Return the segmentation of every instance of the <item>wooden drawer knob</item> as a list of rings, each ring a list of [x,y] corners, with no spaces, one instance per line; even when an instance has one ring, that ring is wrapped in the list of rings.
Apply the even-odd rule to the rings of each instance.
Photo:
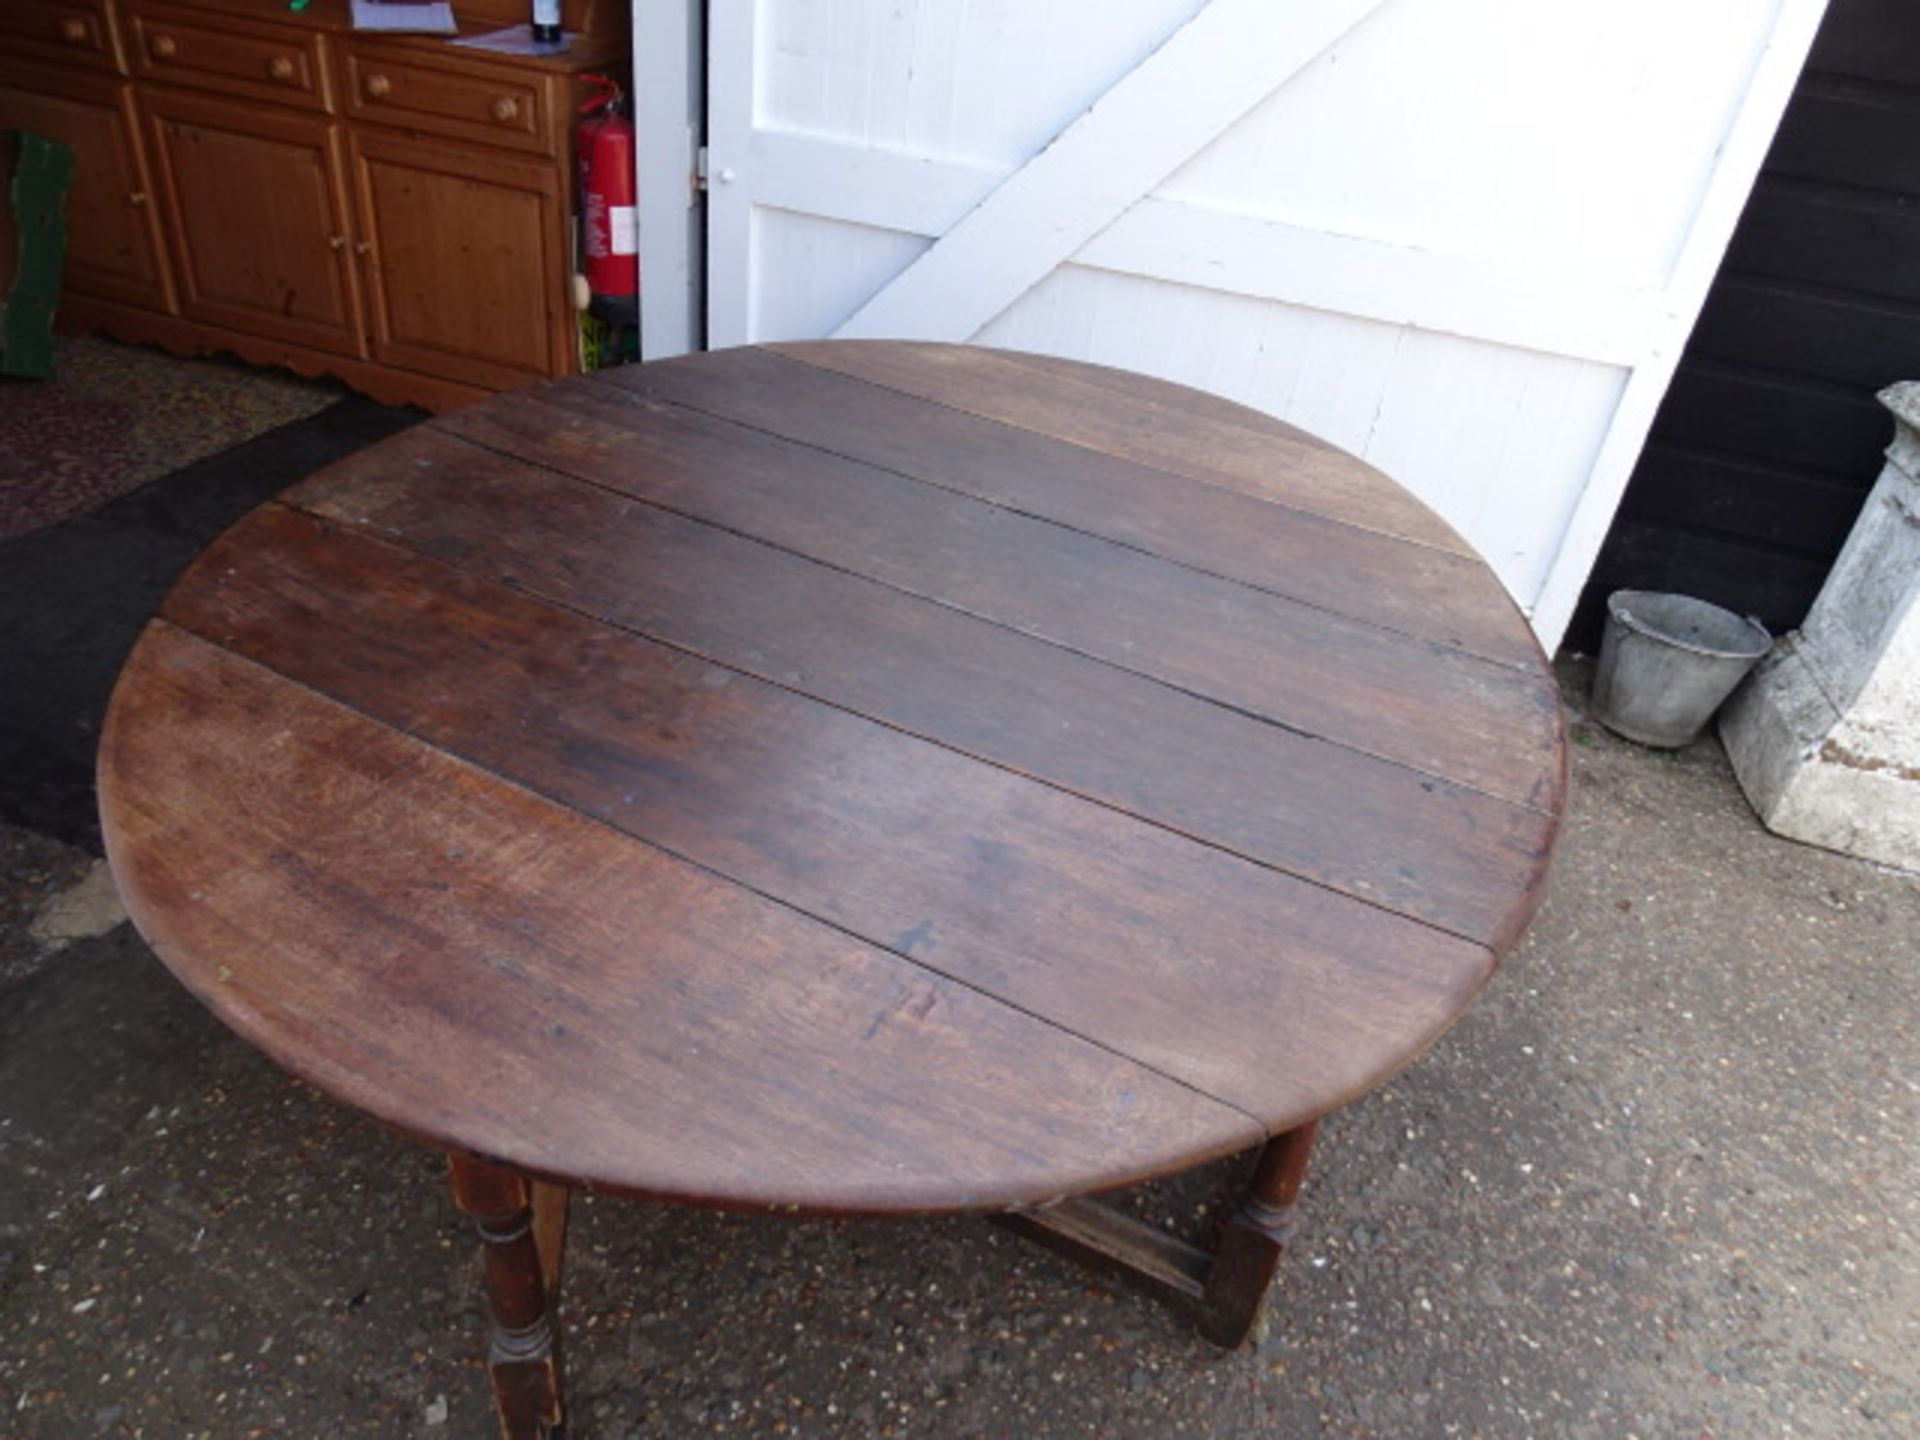
[[[363,83],[363,91],[368,98],[378,100],[388,95],[392,88],[392,82],[387,75],[378,72],[367,75]]]
[[[71,16],[63,19],[60,26],[61,37],[69,43],[78,44],[85,43],[90,37],[89,27],[84,20],[76,16]]]
[[[149,49],[154,58],[162,60],[170,59],[177,54],[178,46],[174,38],[165,34],[156,34],[151,39]]]
[[[492,118],[497,122],[505,124],[515,121],[520,113],[517,101],[510,97],[502,96],[494,99],[489,107]]]
[[[270,78],[280,82],[288,82],[294,79],[296,71],[295,63],[289,56],[279,55],[271,59],[267,67]]]

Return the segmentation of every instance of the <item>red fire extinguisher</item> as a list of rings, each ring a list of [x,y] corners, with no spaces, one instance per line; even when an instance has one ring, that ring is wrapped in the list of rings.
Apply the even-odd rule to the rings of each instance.
[[[625,113],[625,97],[617,84],[605,76],[582,76],[602,91],[580,106],[581,121],[576,136],[582,219],[582,262],[594,312],[611,321],[630,324],[636,319],[639,282],[638,234],[635,183],[635,129]]]

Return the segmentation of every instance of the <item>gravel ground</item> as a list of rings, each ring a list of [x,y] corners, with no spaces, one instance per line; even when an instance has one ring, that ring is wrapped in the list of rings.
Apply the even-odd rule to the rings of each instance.
[[[576,1440],[703,1436],[1132,1437],[1908,1437],[1920,1432],[1920,1071],[1920,881],[1771,837],[1754,821],[1713,741],[1661,757],[1577,721],[1575,805],[1547,903],[1528,940],[1453,1034],[1400,1079],[1329,1121],[1265,1337],[1235,1356],[1212,1353],[1166,1310],[974,1221],[866,1224],[731,1217],[589,1198],[577,1204],[566,1301]],[[208,1019],[123,927],[47,954],[31,939],[26,914],[85,876],[90,857],[22,832],[0,832],[0,1230],[0,1432],[29,1440],[119,1436],[487,1436],[473,1252],[431,1156],[289,1081]],[[1228,1165],[1136,1197],[1171,1225],[1200,1229],[1234,1169]]]

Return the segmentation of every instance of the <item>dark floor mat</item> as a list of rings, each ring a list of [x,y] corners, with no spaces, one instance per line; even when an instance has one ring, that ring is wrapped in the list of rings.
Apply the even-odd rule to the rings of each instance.
[[[314,471],[425,417],[352,396],[311,417],[287,424],[154,481],[78,518],[0,544],[0,817],[99,853],[100,843],[93,787],[94,754],[100,723],[118,669],[142,627],[190,559],[245,512]]]

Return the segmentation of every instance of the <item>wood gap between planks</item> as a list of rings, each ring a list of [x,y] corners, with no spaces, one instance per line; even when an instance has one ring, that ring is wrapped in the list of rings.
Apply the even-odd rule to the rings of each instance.
[[[559,809],[629,843],[646,848],[807,921],[839,933],[864,948],[880,952],[977,995],[986,1002],[1024,1016],[1243,1117],[1267,1140],[1279,1133],[1241,1105],[1095,1037],[1086,1034],[902,950],[884,940],[869,937],[653,839],[633,833],[573,805],[539,787],[439,744],[221,643],[218,639],[158,616],[148,626],[172,631],[212,648],[242,664],[334,708],[353,715],[472,772]],[[622,627],[598,620],[609,629],[631,634]],[[324,516],[312,516],[322,524],[338,529]],[[1489,950],[1482,942],[1469,941],[1483,951]],[[1289,1121],[1288,1129],[1302,1122]]]
[[[283,499],[275,499],[271,504],[311,520],[326,530],[369,541],[378,545],[389,545],[395,549],[402,549],[411,555],[416,555],[431,564],[458,574],[467,574],[513,592],[539,605],[580,618],[617,634],[630,637],[648,645],[658,645],[662,649],[709,664],[718,670],[726,670],[736,676],[742,676],[748,680],[777,689],[813,705],[844,714],[871,726],[878,726],[883,730],[896,733],[923,745],[928,745],[939,751],[947,751],[948,755],[959,755],[978,764],[983,764],[1010,776],[1015,776],[1021,780],[1038,785],[1057,795],[1065,795],[1078,803],[1088,804],[1119,816],[1123,816],[1136,824],[1161,831],[1167,835],[1172,835],[1192,845],[1196,845],[1205,851],[1212,851],[1216,854],[1224,854],[1243,864],[1248,864],[1275,876],[1282,876],[1301,885],[1309,885],[1313,888],[1343,900],[1378,912],[1410,925],[1420,925],[1439,935],[1446,935],[1482,951],[1498,960],[1494,947],[1479,935],[1472,935],[1463,929],[1456,929],[1451,925],[1443,925],[1386,903],[1382,900],[1372,899],[1366,895],[1358,895],[1322,879],[1291,870],[1270,860],[1262,860],[1258,854],[1247,854],[1215,840],[1169,824],[1166,822],[1128,808],[1122,804],[1117,804],[1087,792],[1076,789],[1057,780],[1053,780],[1032,770],[1021,770],[1020,766],[1013,766],[990,755],[981,755],[944,739],[906,728],[897,722],[876,716],[829,699],[784,682],[772,676],[744,668],[727,660],[715,659],[705,651],[659,636],[645,630],[637,630],[632,626],[628,626],[601,614],[568,603],[551,595],[544,595],[535,589],[529,589],[517,580],[506,580],[471,570],[431,551],[410,543],[396,536],[385,536],[335,518],[329,515],[322,515],[316,511],[310,511]],[[1489,799],[1497,804],[1506,804],[1518,810],[1528,810],[1542,814],[1547,814],[1551,819],[1551,813],[1544,810],[1536,810],[1536,806],[1506,801],[1495,795],[1490,795]],[[522,789],[558,804],[562,802],[531,785],[522,785]],[[741,883],[741,889],[754,889],[749,885],[733,880],[733,876],[726,876],[717,870],[707,870],[734,883]],[[256,660],[249,660],[256,666],[278,676],[279,671]],[[219,641],[208,636],[202,636],[198,630],[188,630],[187,634],[201,637],[216,646]],[[342,701],[335,701],[356,714],[362,714],[360,709],[347,704]],[[298,680],[293,680],[288,676],[281,676],[291,684],[301,685],[304,689],[312,689]],[[488,775],[493,773],[488,767],[475,761],[471,763],[479,770],[488,770]],[[1426,774],[1407,766],[1399,766],[1404,770],[1408,770],[1413,774]],[[605,490],[605,486],[595,486],[587,479],[581,484],[588,484],[597,490]],[[799,910],[799,914],[811,914],[796,906],[789,905],[790,910]],[[372,716],[366,716],[378,724],[387,724],[382,720],[377,720]],[[1379,760],[1384,764],[1399,764],[1394,760]],[[400,732],[405,733],[414,739],[420,739],[419,735],[413,735],[413,732]],[[656,848],[678,856],[678,852],[667,851],[665,846]],[[876,941],[876,945],[889,949],[882,941]],[[1461,785],[1461,789],[1473,789],[1473,785]],[[563,469],[563,477],[571,480],[577,476],[567,476]],[[458,436],[444,436],[450,440],[457,440]],[[687,864],[700,864],[695,860],[687,860]],[[315,690],[316,695],[324,695],[324,691]],[[1308,739],[1320,739],[1315,735],[1308,735]],[[473,445],[478,449],[487,449],[482,445]],[[770,545],[770,549],[781,549],[776,545]],[[1231,711],[1236,707],[1220,707]],[[1289,730],[1284,726],[1276,726],[1281,730]],[[1355,751],[1361,755],[1365,755],[1365,751]],[[1025,634],[1025,632],[1012,632],[1012,634]],[[1551,844],[1551,832],[1547,843]],[[507,457],[507,459],[518,459],[518,457]],[[1342,747],[1342,749],[1352,749],[1352,747]],[[1369,756],[1369,758],[1379,758],[1379,756]],[[832,925],[837,929],[842,929],[837,925]],[[826,566],[826,568],[835,568],[835,566]],[[1457,781],[1448,781],[1448,783],[1457,783]],[[227,649],[224,644],[220,649]],[[1257,720],[1259,716],[1251,716]],[[625,831],[619,831],[624,835]]]
[[[1137,543],[1084,528],[1064,520],[840,450],[832,446],[794,436],[731,415],[722,410],[676,398],[670,399],[637,393],[595,375],[600,390],[639,411],[650,404],[687,411],[788,444],[894,476],[907,481],[1142,556],[1183,571],[1242,588],[1423,646],[1445,651],[1520,674],[1535,674],[1538,666],[1519,660],[1505,660],[1462,645],[1430,639],[1393,625],[1289,592],[1164,554]],[[1207,482],[1066,438],[1037,431],[1004,420],[889,387],[866,378],[811,365],[815,370],[913,401],[951,410],[955,413],[1102,455],[1177,480],[1205,486]],[[1277,508],[1310,517],[1314,521],[1375,537],[1389,543],[1410,545],[1452,558],[1460,558],[1453,551],[1272,500],[1261,501]],[[778,351],[757,347],[778,362],[805,365],[804,361]],[[1226,493],[1244,496],[1245,492],[1230,489]]]
[[[1409,774],[1421,776],[1480,796],[1492,802],[1549,817],[1554,814],[1552,807],[1500,794],[1474,782],[1462,780],[1438,771],[1425,768],[1316,731],[1210,695],[1118,663],[1103,656],[1068,644],[1048,636],[1030,631],[932,595],[909,589],[789,547],[772,540],[746,532],[663,502],[655,498],[631,493],[566,468],[553,461],[534,460],[523,454],[459,433],[442,428],[438,423],[431,423],[428,428],[439,438],[519,464],[557,476],[570,483],[585,486],[605,494],[616,496],[625,501],[672,515],[684,521],[791,557],[804,563],[872,585],[921,603],[928,604],[1006,633],[1020,636],[1031,641],[1129,676],[1143,682],[1290,734],[1299,738],[1330,746],[1400,770]],[[1517,667],[1509,667],[1473,654],[1433,642],[1415,639],[1378,626],[1370,626],[1382,633],[1406,639],[1409,644],[1444,651],[1475,663],[1488,665],[1510,675],[1526,676],[1528,672]],[[615,623],[586,610],[578,610],[574,613],[611,625]],[[562,603],[529,589],[522,592],[556,604]],[[629,631],[666,644],[672,643],[646,632]],[[1529,677],[1544,685],[1549,683],[1543,674]],[[1308,607],[1324,615],[1337,613],[1317,607]],[[1063,788],[1043,777],[1032,776],[1058,788]],[[1142,550],[1136,552],[1157,559],[1163,558]],[[876,723],[888,723],[863,714],[861,718],[874,719]],[[1258,587],[1246,586],[1256,593],[1264,593]],[[772,683],[781,683],[767,676],[760,676]],[[1075,533],[1086,533],[1073,531],[1073,527],[1059,527]],[[711,659],[701,652],[700,659]],[[1293,604],[1291,597],[1280,596]],[[1364,624],[1368,622],[1353,621],[1349,623]],[[987,757],[971,756],[984,761]],[[809,693],[795,690],[799,695]],[[562,604],[561,608],[574,609]],[[1350,617],[1340,616],[1343,621]],[[782,688],[793,689],[783,684]],[[323,520],[327,517],[315,515]],[[685,647],[673,646],[678,650]],[[1096,536],[1088,538],[1101,539]]]
[[[773,345],[763,344],[753,347],[771,356],[894,394],[909,397],[937,407],[1117,459],[1122,459],[1173,478],[1238,494],[1251,493],[1131,456],[1127,456],[1093,443],[1044,430],[945,399],[938,399],[816,362]],[[1457,558],[1474,558],[1473,552],[1435,543],[1265,496],[1254,497],[1279,509],[1389,540]],[[1224,422],[1253,436],[1259,433],[1238,422]],[[1304,449],[1315,448],[1305,441],[1291,441]],[[1018,352],[994,352],[1010,356],[1018,362]],[[1099,388],[1089,381],[1078,381],[1089,389]]]

